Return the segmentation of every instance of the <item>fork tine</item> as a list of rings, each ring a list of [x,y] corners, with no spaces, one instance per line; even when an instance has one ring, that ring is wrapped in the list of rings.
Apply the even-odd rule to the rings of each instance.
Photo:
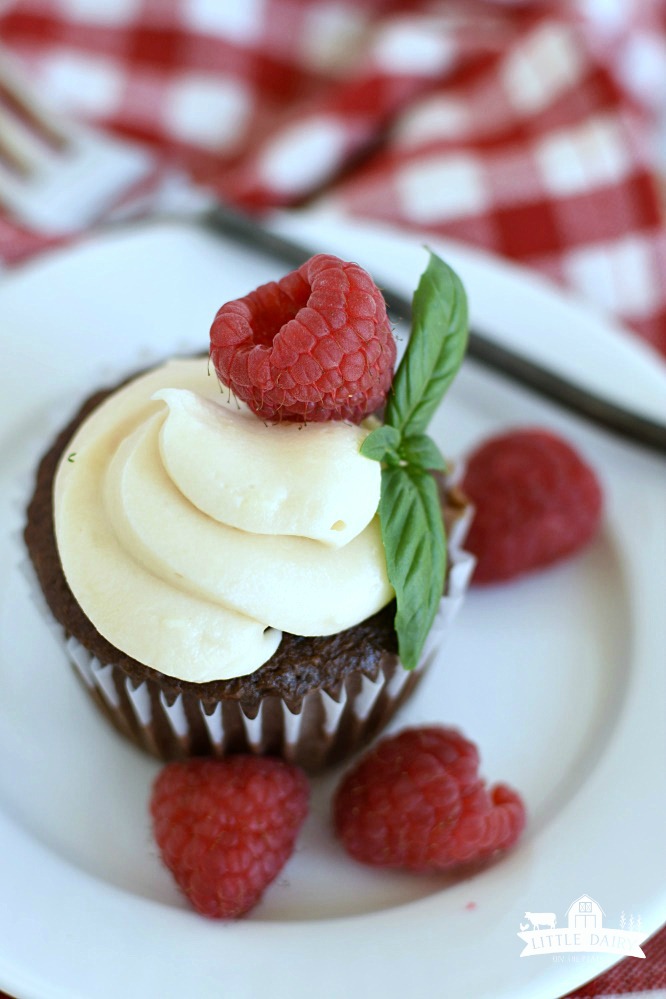
[[[28,129],[12,112],[0,103],[0,159],[12,173],[27,177],[37,169],[40,160],[44,154],[44,146],[33,132]]]
[[[14,117],[25,124],[28,128],[41,137],[46,144],[58,150],[66,146],[68,141],[65,127],[59,124],[53,114],[38,99],[14,61],[5,51],[0,50],[0,100]]]
[[[134,185],[148,178],[156,169],[152,157],[146,150],[55,116],[33,91],[11,58],[0,50],[0,205],[23,223],[45,232],[66,232],[98,220]]]
[[[16,145],[9,136],[10,129],[9,120],[6,115],[3,115],[2,108],[0,108],[0,168],[4,167],[11,172],[21,174],[25,176],[29,174],[30,170],[30,159],[24,155],[22,151],[16,149]]]
[[[47,112],[38,102],[22,79],[12,60],[0,50],[0,164],[3,168],[3,174],[26,178],[43,167],[45,153],[63,151],[67,145],[65,135],[47,116]]]

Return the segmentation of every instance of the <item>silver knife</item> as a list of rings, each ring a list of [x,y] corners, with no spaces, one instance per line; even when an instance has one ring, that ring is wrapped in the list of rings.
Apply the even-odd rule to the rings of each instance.
[[[469,335],[467,356],[478,363],[607,430],[659,453],[666,454],[666,425],[625,408],[576,384],[544,366],[500,344],[478,330],[472,328]],[[201,223],[207,228],[293,267],[299,266],[318,250],[273,232],[255,219],[224,206],[215,206],[205,210],[200,218]],[[404,296],[382,284],[382,291],[389,310],[397,318],[409,321],[411,314],[411,304]]]

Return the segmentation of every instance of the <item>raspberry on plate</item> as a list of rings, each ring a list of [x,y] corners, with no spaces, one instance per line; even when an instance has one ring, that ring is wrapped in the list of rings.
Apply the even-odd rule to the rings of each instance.
[[[476,746],[454,729],[432,726],[404,730],[377,743],[343,779],[335,794],[333,812],[335,830],[348,853],[357,860],[373,866],[421,871],[443,871],[485,860],[498,851],[507,849],[517,841],[525,825],[525,808],[518,794],[502,783],[488,790],[478,774],[479,756]]]
[[[297,835],[308,811],[309,786],[303,772],[295,766],[275,758],[238,755],[226,759],[194,758],[187,761],[170,763],[160,772],[154,784],[150,805],[154,835],[164,862],[173,874],[178,885],[199,913],[214,918],[235,918],[247,912],[258,902],[267,886],[275,879],[293,852]]]
[[[384,300],[369,274],[357,264],[345,262],[332,255],[318,254],[277,282],[266,283],[244,297],[224,304],[217,312],[210,331],[210,355],[218,377],[259,416],[267,420],[308,421],[347,420],[358,423],[381,406],[390,387],[396,355],[396,347]]]
[[[595,473],[570,445],[552,432],[536,428],[511,431],[488,439],[469,456],[461,487],[476,509],[465,547],[477,557],[477,563],[472,580],[472,584],[487,584],[508,580],[521,574],[552,563],[577,551],[592,539],[600,523],[602,508],[602,491]]]

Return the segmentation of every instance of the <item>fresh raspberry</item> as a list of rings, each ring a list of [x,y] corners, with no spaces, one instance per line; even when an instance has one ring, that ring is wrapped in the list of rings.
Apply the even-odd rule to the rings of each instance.
[[[470,455],[461,486],[476,509],[465,546],[478,558],[473,580],[474,584],[487,584],[505,580],[554,562],[580,549],[594,536],[600,522],[602,507],[602,492],[595,473],[569,444],[551,432],[540,429],[524,429],[503,434],[489,439]]]
[[[594,535],[601,519],[602,493],[596,475],[571,446],[552,432],[536,428],[513,430],[487,440],[470,455],[461,486],[475,507],[474,517],[465,545],[478,559],[473,578],[475,584],[496,583],[550,564],[582,548]]]
[[[333,809],[335,830],[348,853],[359,861],[375,866],[425,871],[442,871],[484,860],[497,851],[506,849],[517,841],[525,825],[525,808],[518,794],[503,784],[488,791],[478,775],[479,754],[476,746],[454,729],[433,726],[409,729],[380,741],[344,778],[335,795]]]
[[[391,383],[396,348],[383,297],[368,273],[355,263],[347,263],[334,256],[319,254],[279,281],[263,285],[244,297],[221,306],[211,327],[211,358],[219,379],[264,420],[306,421],[347,420],[357,423],[382,405]]]
[[[150,805],[154,834],[164,862],[196,910],[206,916],[217,918],[235,918],[247,912],[258,902],[265,889],[276,877],[292,853],[297,835],[308,811],[309,789],[304,773],[298,768],[274,758],[237,755],[224,760],[201,758],[168,764],[159,774],[154,785]]]

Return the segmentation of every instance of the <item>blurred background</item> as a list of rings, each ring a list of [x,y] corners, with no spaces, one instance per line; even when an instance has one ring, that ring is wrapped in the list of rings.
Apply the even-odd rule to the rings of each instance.
[[[2,118],[0,122],[0,273],[106,217],[139,215],[187,201],[195,186],[259,216],[277,207],[302,211],[312,206],[462,240],[533,268],[571,290],[628,327],[658,355],[666,358],[666,236],[664,198],[666,167],[666,0],[565,0],[556,3],[521,0],[245,0],[5,0],[0,6],[0,56],[10,56],[42,100],[65,115],[140,146],[149,153],[140,172],[97,217],[42,225],[22,216],[2,193]],[[0,106],[4,98],[0,61]]]

